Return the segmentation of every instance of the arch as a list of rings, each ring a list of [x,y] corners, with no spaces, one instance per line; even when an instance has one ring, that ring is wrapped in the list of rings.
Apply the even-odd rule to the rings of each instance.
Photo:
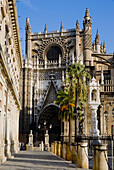
[[[38,141],[44,140],[44,133],[45,135],[44,128],[44,121],[46,121],[46,127],[45,131],[48,130],[49,138],[50,142],[57,141],[55,140],[60,140],[61,128],[61,120],[58,119],[58,112],[60,108],[59,107],[59,106],[53,103],[49,103],[51,104],[46,105],[42,110],[40,113],[38,121],[38,126],[40,123],[40,127],[42,128],[38,129]],[[52,127],[51,130],[49,127],[51,123]]]
[[[47,58],[47,54],[50,48],[54,47],[58,47],[61,51],[61,55],[63,55],[60,57],[64,58],[64,49],[61,47],[62,46],[56,43],[52,43],[50,44],[44,49],[43,53],[43,57],[45,60],[45,55]]]
[[[41,110],[40,115],[43,111],[44,112],[45,109],[51,106],[57,107],[59,109],[61,108],[57,105],[53,103],[49,103],[51,104],[48,104]]]
[[[91,94],[92,96],[92,101],[96,101],[97,99],[97,90],[95,89],[93,89]]]

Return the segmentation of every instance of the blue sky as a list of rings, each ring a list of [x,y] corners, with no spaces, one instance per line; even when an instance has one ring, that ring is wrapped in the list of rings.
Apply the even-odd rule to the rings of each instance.
[[[30,19],[31,29],[32,32],[43,32],[45,24],[47,24],[47,27],[48,31],[52,31],[59,30],[61,21],[63,21],[63,28],[66,29],[70,29],[75,28],[77,18],[79,21],[79,25],[81,30],[83,27],[83,21],[86,9],[87,8],[89,8],[90,13],[92,21],[92,42],[95,38],[97,29],[98,29],[101,41],[104,42],[105,40],[106,45],[107,53],[113,53],[114,51],[114,0],[20,0],[20,2],[17,2],[17,7],[19,19],[20,35],[23,41],[21,41],[22,45],[22,51],[24,54],[25,44],[25,22],[27,17],[31,18]]]

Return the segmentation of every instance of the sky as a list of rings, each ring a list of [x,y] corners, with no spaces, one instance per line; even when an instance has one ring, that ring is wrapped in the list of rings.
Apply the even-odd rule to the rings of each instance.
[[[63,29],[71,29],[76,27],[76,22],[77,18],[79,21],[79,25],[80,29],[83,29],[83,22],[85,14],[86,8],[89,8],[89,10],[92,22],[92,43],[95,39],[96,33],[98,28],[98,30],[101,42],[105,42],[106,46],[107,53],[113,53],[114,51],[114,0],[17,0],[18,22],[19,20],[20,33],[22,52],[24,55],[25,51],[25,26],[26,18],[30,18],[31,32],[43,32],[44,30],[45,24],[47,24],[47,30],[49,31],[53,31],[60,30],[60,26],[61,20],[63,23]]]

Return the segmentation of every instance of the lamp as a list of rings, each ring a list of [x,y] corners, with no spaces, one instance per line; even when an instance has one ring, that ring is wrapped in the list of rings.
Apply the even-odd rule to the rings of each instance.
[[[52,128],[52,124],[50,124],[49,128],[51,129]]]
[[[44,122],[44,127],[46,124],[46,119]]]
[[[40,123],[38,126],[38,129],[42,128],[41,127]]]

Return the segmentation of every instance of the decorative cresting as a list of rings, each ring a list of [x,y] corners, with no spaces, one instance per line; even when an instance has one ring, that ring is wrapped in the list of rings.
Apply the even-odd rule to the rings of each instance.
[[[97,119],[97,111],[98,107],[100,104],[100,88],[99,81],[98,83],[94,77],[93,76],[91,83],[90,81],[88,85],[89,87],[89,91],[88,100],[88,104],[89,104],[92,111],[92,115],[91,126],[90,135],[94,137],[99,137],[99,131],[97,127],[98,122]]]
[[[62,52],[62,57],[64,61],[69,51],[69,46],[71,42],[72,41],[68,41],[67,38],[63,38],[59,37],[58,39],[57,37],[55,38],[56,37],[48,39],[44,39],[38,40],[38,41],[34,43],[34,49],[31,50],[36,53],[36,56],[37,54],[39,58],[44,59],[47,51],[49,48],[49,47],[54,46],[58,46],[60,47]]]

